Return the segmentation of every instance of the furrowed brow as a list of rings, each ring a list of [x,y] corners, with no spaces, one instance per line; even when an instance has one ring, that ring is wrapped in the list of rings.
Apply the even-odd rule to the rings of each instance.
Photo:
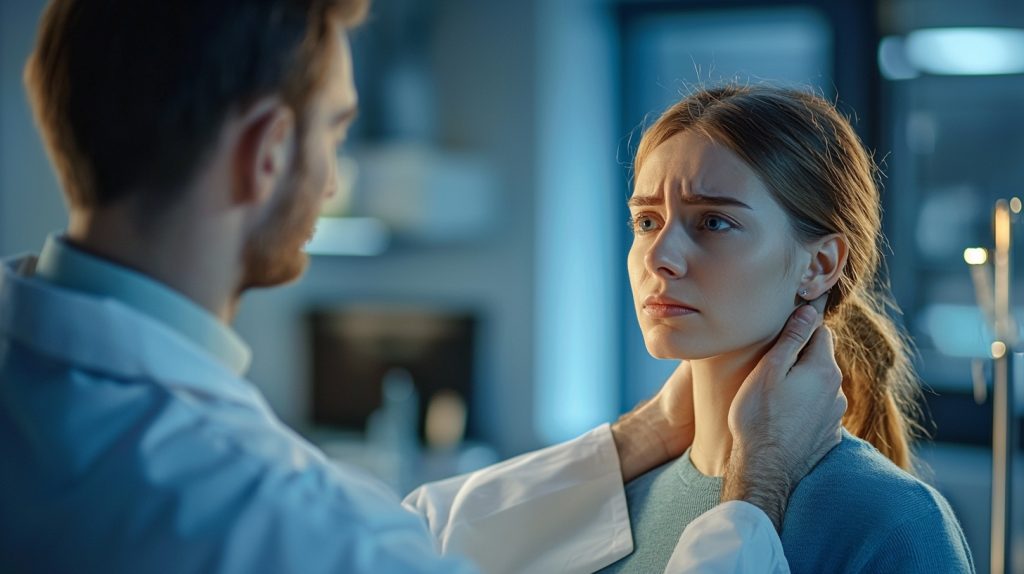
[[[749,205],[736,199],[725,196],[712,196],[696,194],[687,194],[680,197],[683,203],[689,205],[701,205],[730,206],[739,207],[747,209],[752,209]]]
[[[752,209],[749,205],[734,198],[723,196],[713,196],[697,194],[688,194],[680,196],[683,204],[692,205],[733,206],[748,209]],[[663,204],[664,200],[661,196],[633,196],[628,201],[628,207],[640,207],[659,206]]]

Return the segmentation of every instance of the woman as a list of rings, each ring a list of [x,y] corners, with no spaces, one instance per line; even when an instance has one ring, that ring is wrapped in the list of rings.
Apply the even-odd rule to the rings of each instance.
[[[654,357],[687,360],[692,373],[696,431],[691,448],[681,457],[629,483],[627,492],[635,545],[634,553],[604,570],[608,572],[661,572],[685,524],[718,502],[732,443],[728,423],[729,407],[740,386],[798,304],[826,295],[825,323],[834,333],[836,359],[843,373],[843,387],[849,401],[843,439],[794,489],[781,526],[782,542],[793,572],[973,572],[972,558],[957,521],[943,496],[913,476],[910,445],[916,426],[911,415],[915,382],[904,337],[883,311],[883,299],[875,280],[880,260],[880,208],[874,165],[847,121],[825,99],[798,91],[765,87],[732,86],[696,92],[668,109],[643,136],[634,162],[635,188],[629,201],[634,240],[627,262],[636,310],[648,350]]]

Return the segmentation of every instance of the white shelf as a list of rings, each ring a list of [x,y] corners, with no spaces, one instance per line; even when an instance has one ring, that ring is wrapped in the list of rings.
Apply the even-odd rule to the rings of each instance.
[[[318,256],[377,256],[385,252],[391,239],[391,234],[387,226],[380,219],[364,217],[320,217],[314,235],[305,248],[307,253]]]

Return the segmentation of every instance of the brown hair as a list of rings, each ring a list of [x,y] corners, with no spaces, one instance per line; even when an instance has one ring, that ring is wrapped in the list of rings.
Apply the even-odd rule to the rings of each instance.
[[[909,341],[885,312],[892,302],[879,278],[881,230],[880,196],[875,178],[878,170],[848,121],[827,100],[807,92],[773,87],[731,85],[697,91],[669,108],[643,135],[634,162],[634,174],[657,146],[683,130],[697,130],[741,157],[759,176],[781,207],[786,211],[797,239],[807,241],[837,233],[846,237],[849,244],[848,262],[826,305],[825,322],[835,332],[835,356],[843,375],[843,388],[849,403],[843,422],[851,433],[869,442],[900,467],[912,471],[911,442],[920,431],[916,394],[920,389],[909,358]]]
[[[143,190],[165,196],[189,181],[213,145],[226,117],[262,97],[277,93],[295,112],[301,130],[308,101],[322,81],[335,22],[348,27],[362,20],[369,0],[52,0],[43,13],[34,50],[25,68],[25,82],[38,125],[71,207],[99,207]]]

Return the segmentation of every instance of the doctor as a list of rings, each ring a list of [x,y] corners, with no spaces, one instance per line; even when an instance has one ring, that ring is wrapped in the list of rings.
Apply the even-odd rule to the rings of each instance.
[[[250,352],[229,326],[243,291],[297,279],[307,263],[303,251],[323,199],[333,191],[335,146],[341,143],[357,108],[346,29],[363,18],[365,0],[53,0],[42,18],[36,48],[26,68],[26,81],[37,120],[70,208],[68,231],[49,237],[39,256],[7,260],[0,276],[0,569],[22,572],[589,572],[615,561],[633,548],[622,484],[681,453],[691,441],[693,426],[688,370],[684,364],[655,397],[621,419],[570,442],[519,457],[475,473],[422,487],[402,502],[384,487],[355,469],[337,465],[275,418],[260,393],[244,379]],[[669,571],[788,571],[778,539],[765,512],[780,513],[789,495],[774,486],[795,482],[839,440],[839,418],[845,407],[829,336],[812,307],[797,310],[775,347],[745,384],[746,398],[734,407],[734,497],[697,521],[681,538]]]

